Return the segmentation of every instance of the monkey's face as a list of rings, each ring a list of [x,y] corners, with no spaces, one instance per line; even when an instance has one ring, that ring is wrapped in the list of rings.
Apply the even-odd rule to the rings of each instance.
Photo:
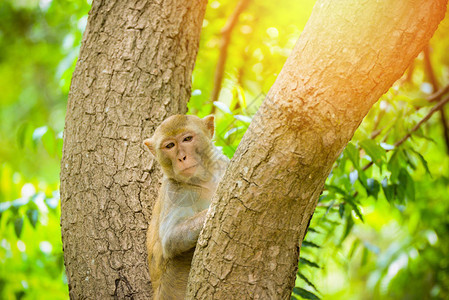
[[[161,155],[162,156],[169,159],[174,173],[179,176],[187,178],[194,176],[201,167],[200,144],[200,139],[195,132],[186,131],[174,136],[163,140],[160,147]]]
[[[213,117],[207,117],[203,119],[193,116],[175,115],[164,121],[156,130],[152,138],[144,141],[144,142],[159,162],[165,175],[170,178],[183,182],[187,182],[194,178],[206,181],[210,152],[212,145],[211,139],[213,134]]]

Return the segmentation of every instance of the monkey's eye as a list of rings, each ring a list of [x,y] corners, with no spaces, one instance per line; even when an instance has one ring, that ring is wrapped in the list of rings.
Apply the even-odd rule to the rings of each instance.
[[[183,141],[186,142],[191,141],[193,137],[192,136],[188,136],[186,137],[185,137]]]
[[[172,142],[168,144],[165,146],[165,148],[170,149],[174,147],[176,145]]]

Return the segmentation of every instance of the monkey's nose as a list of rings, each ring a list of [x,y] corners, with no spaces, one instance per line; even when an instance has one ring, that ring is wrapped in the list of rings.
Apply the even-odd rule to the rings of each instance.
[[[181,162],[186,160],[186,156],[181,157],[183,158],[179,158],[177,159]]]

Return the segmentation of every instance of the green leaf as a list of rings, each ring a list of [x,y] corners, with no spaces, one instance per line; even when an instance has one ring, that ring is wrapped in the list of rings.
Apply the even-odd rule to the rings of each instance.
[[[23,149],[25,145],[25,141],[27,133],[29,126],[29,122],[23,122],[19,127],[17,131],[17,141],[20,148]]]
[[[331,209],[336,201],[336,199],[333,199],[329,204],[326,210],[325,215],[325,216],[328,215]]]
[[[312,227],[309,227],[308,230],[308,232],[311,232],[320,234],[321,232],[317,230]]]
[[[293,292],[294,294],[298,295],[304,299],[316,300],[320,300],[320,298],[311,292],[308,291],[302,288],[298,287],[294,287]]]
[[[403,168],[400,172],[398,178],[399,183],[399,187],[403,190],[405,198],[410,201],[415,201],[415,191],[414,182],[413,180],[407,171]]]
[[[340,242],[340,244],[344,241],[351,231],[354,225],[354,222],[352,218],[351,214],[348,214],[348,216],[347,221],[345,225],[345,229],[341,239]]]
[[[328,191],[333,191],[331,192],[337,193],[343,196],[346,196],[347,194],[347,192],[339,187],[338,186],[326,184],[325,187]]]
[[[27,216],[30,222],[34,229],[35,228],[38,220],[38,216],[39,216],[38,210],[34,209],[28,209],[26,213]]]
[[[359,169],[360,167],[360,157],[359,152],[355,145],[354,144],[350,142],[351,143],[348,143],[344,151],[345,155],[350,159],[353,164],[355,168]]]
[[[348,254],[348,258],[352,258],[360,243],[359,239],[355,239]]]
[[[363,223],[364,221],[364,220],[362,215],[358,206],[354,201],[353,199],[349,197],[344,197],[345,201],[349,203],[351,206],[353,210],[360,219]]]
[[[391,172],[390,180],[391,182],[395,182],[397,178],[402,167],[403,156],[402,149],[398,149],[393,152],[393,154],[390,158],[387,165],[387,169]]]
[[[418,157],[419,161],[420,160],[426,171],[430,176],[432,178],[433,178],[429,168],[428,165],[427,161],[425,159],[422,154],[421,154],[412,148],[409,149]]]
[[[318,292],[318,291],[315,285],[304,275],[298,271],[297,274],[297,276],[307,283],[310,286],[316,291]]]
[[[340,203],[339,206],[339,214],[342,219],[344,216],[345,209],[345,205],[342,203]]]
[[[226,104],[223,103],[218,101],[214,101],[213,104],[218,108],[224,112],[224,113],[232,115],[232,112],[231,111]]]
[[[48,128],[48,129],[43,135],[41,139],[44,147],[49,155],[51,156],[55,156],[57,152],[56,145],[57,147],[57,141],[54,132],[51,128]]]
[[[48,129],[48,127],[46,126],[41,126],[43,127],[36,128],[33,133],[32,135],[32,139],[35,147],[36,147],[38,143],[42,138],[45,133],[47,133]]]
[[[376,180],[372,178],[368,178],[367,181],[367,188],[366,190],[369,196],[373,196],[377,201],[378,198],[378,194],[380,190],[380,186],[377,180]]]
[[[299,262],[301,264],[307,265],[315,268],[319,268],[321,267],[317,264],[302,257],[300,257]]]
[[[303,241],[302,244],[303,247],[319,248],[321,248],[320,246],[312,242],[307,241]]]
[[[390,185],[388,185],[388,180],[386,176],[382,181],[381,183],[384,194],[387,200],[387,201],[391,202],[394,200],[395,192],[394,186]]]
[[[360,145],[366,152],[371,158],[373,162],[374,163],[380,167],[386,158],[386,151],[374,141],[370,139],[364,139],[360,144]]]
[[[352,185],[354,185],[354,184],[357,180],[359,176],[358,177],[358,172],[359,171],[355,170],[353,171],[349,174],[349,178]]]
[[[369,253],[368,249],[366,247],[364,248],[363,249],[361,261],[361,265],[363,266],[366,265],[367,261],[368,261],[368,257]]]
[[[251,123],[252,119],[250,117],[242,115],[235,115],[234,118],[240,121],[247,123]]]
[[[407,150],[404,149],[403,151],[407,164],[414,170],[416,170],[416,166],[412,159],[412,158]]]
[[[14,220],[14,227],[15,233],[18,239],[19,237],[20,239],[21,232],[22,234],[23,224],[23,217],[19,217]]]

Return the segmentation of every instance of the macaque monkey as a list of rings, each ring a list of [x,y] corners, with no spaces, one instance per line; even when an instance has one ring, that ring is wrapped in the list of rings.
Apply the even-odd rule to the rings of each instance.
[[[214,133],[214,116],[208,116],[202,119],[189,115],[175,115],[166,119],[156,130],[153,136],[144,142],[161,166],[164,175],[158,197],[154,206],[151,220],[147,234],[147,245],[150,275],[154,293],[154,299],[184,299],[193,255],[199,234],[203,226],[210,202],[219,181],[223,175],[229,160],[213,145],[212,140]]]

